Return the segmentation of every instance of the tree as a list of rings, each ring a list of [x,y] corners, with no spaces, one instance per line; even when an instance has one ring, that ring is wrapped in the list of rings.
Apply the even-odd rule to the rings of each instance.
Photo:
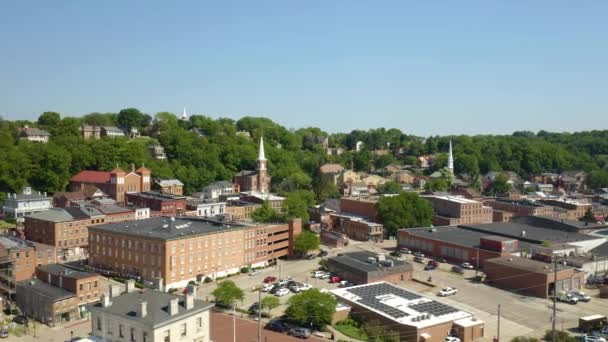
[[[308,208],[314,206],[314,195],[311,191],[305,190],[298,190],[288,193],[283,203],[283,209],[286,220],[290,220],[294,218],[301,218],[303,223],[308,223],[309,219]]]
[[[225,280],[217,285],[217,287],[212,293],[217,303],[226,307],[233,306],[236,301],[238,300],[242,301],[244,297],[244,293],[233,281],[229,280]]]
[[[295,242],[295,250],[299,253],[304,254],[309,251],[318,249],[320,245],[320,239],[318,235],[313,232],[309,230],[303,230],[302,233],[297,236]]]
[[[318,289],[315,288],[295,295],[288,300],[288,306],[285,312],[285,316],[290,320],[302,326],[308,327],[312,327],[318,330],[322,330],[327,325],[331,323],[332,318],[337,306],[337,300],[331,293],[323,293]]]
[[[603,169],[605,170],[599,170],[591,172],[587,177],[586,180],[587,185],[592,189],[597,189],[604,188],[608,187],[608,169]]]
[[[401,193],[396,196],[383,196],[378,200],[377,205],[378,216],[382,221],[389,236],[396,236],[398,229],[402,228],[423,227],[430,226],[432,222],[433,210],[431,204],[414,193]]]
[[[587,223],[596,223],[597,221],[597,220],[591,209],[592,208],[588,208],[584,215],[580,220]]]
[[[118,125],[126,129],[137,128],[142,126],[142,124],[146,119],[143,113],[141,113],[138,109],[134,108],[127,108],[121,110],[118,114],[117,121]]]
[[[580,339],[576,337],[572,336],[566,331],[555,330],[555,341],[558,342],[573,342],[580,341]],[[547,330],[545,334],[543,339],[546,341],[552,341],[553,339],[553,334],[552,330]]]
[[[61,119],[60,115],[59,113],[47,111],[41,114],[38,119],[38,124],[42,127],[46,128],[55,127],[60,123]]]
[[[271,207],[269,201],[264,201],[261,207],[256,209],[252,214],[251,217],[253,221],[263,223],[277,222],[279,219],[278,213]]]
[[[425,190],[435,192],[435,191],[444,192],[448,190],[448,185],[444,179],[442,178],[435,178],[427,181],[424,186]]]
[[[491,191],[493,194],[504,193],[505,193],[511,190],[511,185],[512,184],[508,183],[509,179],[508,175],[504,173],[500,173],[502,174],[497,175],[492,183],[491,187]]]
[[[280,304],[280,299],[274,296],[266,296],[261,300],[261,304],[260,305],[261,309],[268,309],[268,314],[270,315],[271,310],[279,306]]]
[[[398,182],[390,181],[380,185],[377,190],[381,194],[397,194],[403,191],[401,186]]]
[[[518,336],[511,339],[510,342],[541,342],[541,340],[537,338],[528,336]]]

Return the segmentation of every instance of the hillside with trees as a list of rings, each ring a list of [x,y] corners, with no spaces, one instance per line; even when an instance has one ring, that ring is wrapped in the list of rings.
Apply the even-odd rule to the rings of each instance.
[[[439,171],[447,165],[447,152],[449,140],[453,141],[456,173],[468,173],[473,177],[491,171],[513,170],[524,177],[543,172],[558,172],[574,169],[591,172],[590,183],[593,187],[608,187],[608,131],[597,131],[570,133],[530,132],[516,132],[511,135],[446,136],[422,138],[394,129],[382,128],[330,134],[312,126],[292,131],[266,118],[245,117],[236,121],[228,118],[213,119],[203,115],[193,115],[186,121],[180,120],[172,113],[163,112],[153,115],[145,114],[134,108],[126,108],[117,113],[93,113],[80,117],[63,117],[57,112],[44,112],[36,122],[0,120],[0,193],[18,192],[28,185],[39,191],[54,192],[64,190],[71,176],[82,170],[110,170],[117,165],[128,170],[130,163],[144,164],[151,169],[155,178],[178,178],[184,183],[186,194],[198,191],[209,182],[229,179],[241,169],[254,169],[259,137],[264,134],[269,172],[272,176],[272,191],[284,194],[301,190],[295,195],[309,202],[313,199],[317,201],[337,196],[337,190],[318,176],[318,167],[324,163],[335,162],[362,172],[380,168],[392,163],[415,165],[420,155],[437,155],[436,161],[426,172]],[[133,139],[121,138],[104,138],[97,140],[83,140],[78,129],[83,124],[137,128],[143,137]],[[50,131],[51,137],[47,145],[19,140],[18,129],[27,125]],[[148,150],[149,145],[159,143],[164,147],[168,160],[162,161],[154,160]],[[330,147],[342,147],[346,151],[339,156],[329,155],[316,141],[323,137],[328,138]],[[289,215],[297,215],[304,211],[295,200]],[[364,149],[354,152],[357,141],[363,142]],[[373,150],[390,150],[388,154],[379,155]]]

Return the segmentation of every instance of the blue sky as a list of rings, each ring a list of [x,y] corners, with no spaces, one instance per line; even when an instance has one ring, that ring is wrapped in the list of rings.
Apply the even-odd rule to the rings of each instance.
[[[179,113],[185,105],[191,113],[237,118],[247,115],[266,116],[288,127],[318,126],[328,131],[349,131],[356,128],[395,127],[412,134],[509,133],[516,130],[567,131],[608,128],[608,26],[606,1],[389,1],[115,1],[18,1],[0,3],[0,115],[7,119],[34,118],[47,109],[74,116],[94,112],[116,112],[125,107],[135,107],[152,114],[163,110]]]

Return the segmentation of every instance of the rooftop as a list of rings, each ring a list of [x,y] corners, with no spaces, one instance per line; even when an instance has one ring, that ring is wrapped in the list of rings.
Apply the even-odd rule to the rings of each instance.
[[[285,198],[280,196],[275,195],[270,193],[255,192],[251,191],[252,192],[241,192],[242,195],[256,198],[260,200],[276,201],[285,200]]]
[[[235,230],[243,228],[247,226],[243,224],[227,224],[201,218],[192,217],[182,218],[158,217],[135,221],[112,223],[88,227],[90,231],[96,231],[98,230],[117,233],[134,236],[148,237],[153,239],[170,240],[190,236],[196,236],[216,233],[222,231]]]
[[[484,269],[490,268],[494,265],[510,267],[529,272],[534,273],[550,274],[554,272],[553,264],[535,260],[526,258],[512,256],[510,257],[501,257],[489,259],[486,259],[484,263]],[[567,269],[571,269],[573,267],[558,263],[557,271],[559,271]]]
[[[29,245],[25,241],[17,238],[12,237],[0,236],[0,245],[4,246],[4,248],[9,249],[29,250],[33,247]]]
[[[56,275],[60,275],[71,278],[81,279],[99,276],[96,273],[86,272],[75,270],[59,264],[49,264],[47,265],[42,265],[37,267],[37,269],[50,274]]]
[[[212,303],[207,303],[201,300],[194,299],[194,307],[187,311],[184,305],[185,297],[152,290],[145,290],[126,293],[112,299],[110,306],[103,308],[101,302],[90,306],[91,311],[97,311],[118,316],[125,320],[133,320],[138,321],[148,326],[152,326],[182,319],[192,314],[211,309],[215,305]],[[172,299],[179,299],[178,312],[172,316],[169,313],[169,304]],[[147,314],[144,318],[136,315],[141,302],[147,302]]]
[[[50,298],[55,302],[75,297],[75,294],[61,288],[51,285],[39,280],[35,279],[31,279],[18,282],[17,289],[18,293],[21,288],[27,291],[32,291],[41,295],[45,297]]]
[[[580,234],[578,233],[539,227],[534,225],[512,222],[501,222],[497,223],[480,224],[468,225],[461,225],[458,227],[471,231],[476,231],[484,233],[486,235],[494,235],[510,237],[522,241],[528,241],[534,243],[541,243],[545,241],[549,241],[555,243],[568,243],[600,239],[600,237]]]
[[[437,196],[433,195],[429,196],[428,195],[424,195],[420,197],[427,198],[434,198],[440,200],[454,202],[462,204],[479,204],[480,202],[462,197],[458,196]]]
[[[176,200],[183,199],[187,198],[184,196],[180,196],[171,194],[152,191],[147,191],[149,192],[131,193],[126,194],[129,196],[134,196],[151,199],[164,200]]]
[[[164,179],[162,180],[157,180],[157,182],[161,187],[168,186],[183,186],[184,184],[180,181],[177,179]]]
[[[337,289],[330,291],[340,299],[343,299],[356,304],[368,310],[385,317],[400,324],[417,327],[418,329],[452,321],[460,320],[473,317],[472,315],[457,308],[420,295],[416,293],[386,282],[379,282],[374,283]]]
[[[455,226],[439,226],[441,227],[425,228],[419,228],[407,229],[406,231],[413,235],[420,236],[435,240],[441,241],[472,248],[480,248],[480,238],[497,238],[497,236],[483,232],[468,230]],[[522,249],[529,247],[531,243],[519,241],[519,248]]]
[[[111,172],[103,171],[98,171],[84,170],[74,176],[70,180],[71,182],[94,183],[103,183],[101,184],[109,183],[111,178]]]
[[[45,221],[58,222],[64,222],[68,221],[85,219],[98,216],[103,216],[103,213],[97,209],[92,207],[68,207],[64,208],[53,208],[39,212],[28,215],[27,217],[31,218]]]
[[[549,207],[549,206],[534,202],[530,201],[522,200],[518,201],[518,200],[498,199],[495,202],[505,204],[509,204],[513,206],[533,207],[536,208]]]
[[[357,271],[366,272],[390,271],[391,267],[387,266],[383,266],[377,263],[378,254],[366,251],[345,253],[344,254],[329,258],[330,261],[353,269]],[[382,255],[385,261],[392,261],[393,265],[392,267],[399,267],[400,271],[404,267],[412,269],[412,267],[409,263]],[[373,258],[377,261],[373,264],[369,262],[369,258]]]

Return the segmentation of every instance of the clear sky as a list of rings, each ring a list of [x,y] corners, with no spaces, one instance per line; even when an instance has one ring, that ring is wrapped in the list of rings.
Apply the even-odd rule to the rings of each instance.
[[[237,118],[247,115],[266,116],[288,127],[318,126],[327,131],[349,131],[356,128],[395,127],[416,135],[475,133],[509,133],[515,130],[567,131],[608,128],[608,1],[497,1],[337,1],[261,1],[37,1],[19,0],[0,3],[0,115],[7,119],[34,118],[47,109],[67,115],[81,115],[95,111],[116,112],[125,107],[136,107],[151,114],[161,111],[180,113],[185,105],[190,113]]]

